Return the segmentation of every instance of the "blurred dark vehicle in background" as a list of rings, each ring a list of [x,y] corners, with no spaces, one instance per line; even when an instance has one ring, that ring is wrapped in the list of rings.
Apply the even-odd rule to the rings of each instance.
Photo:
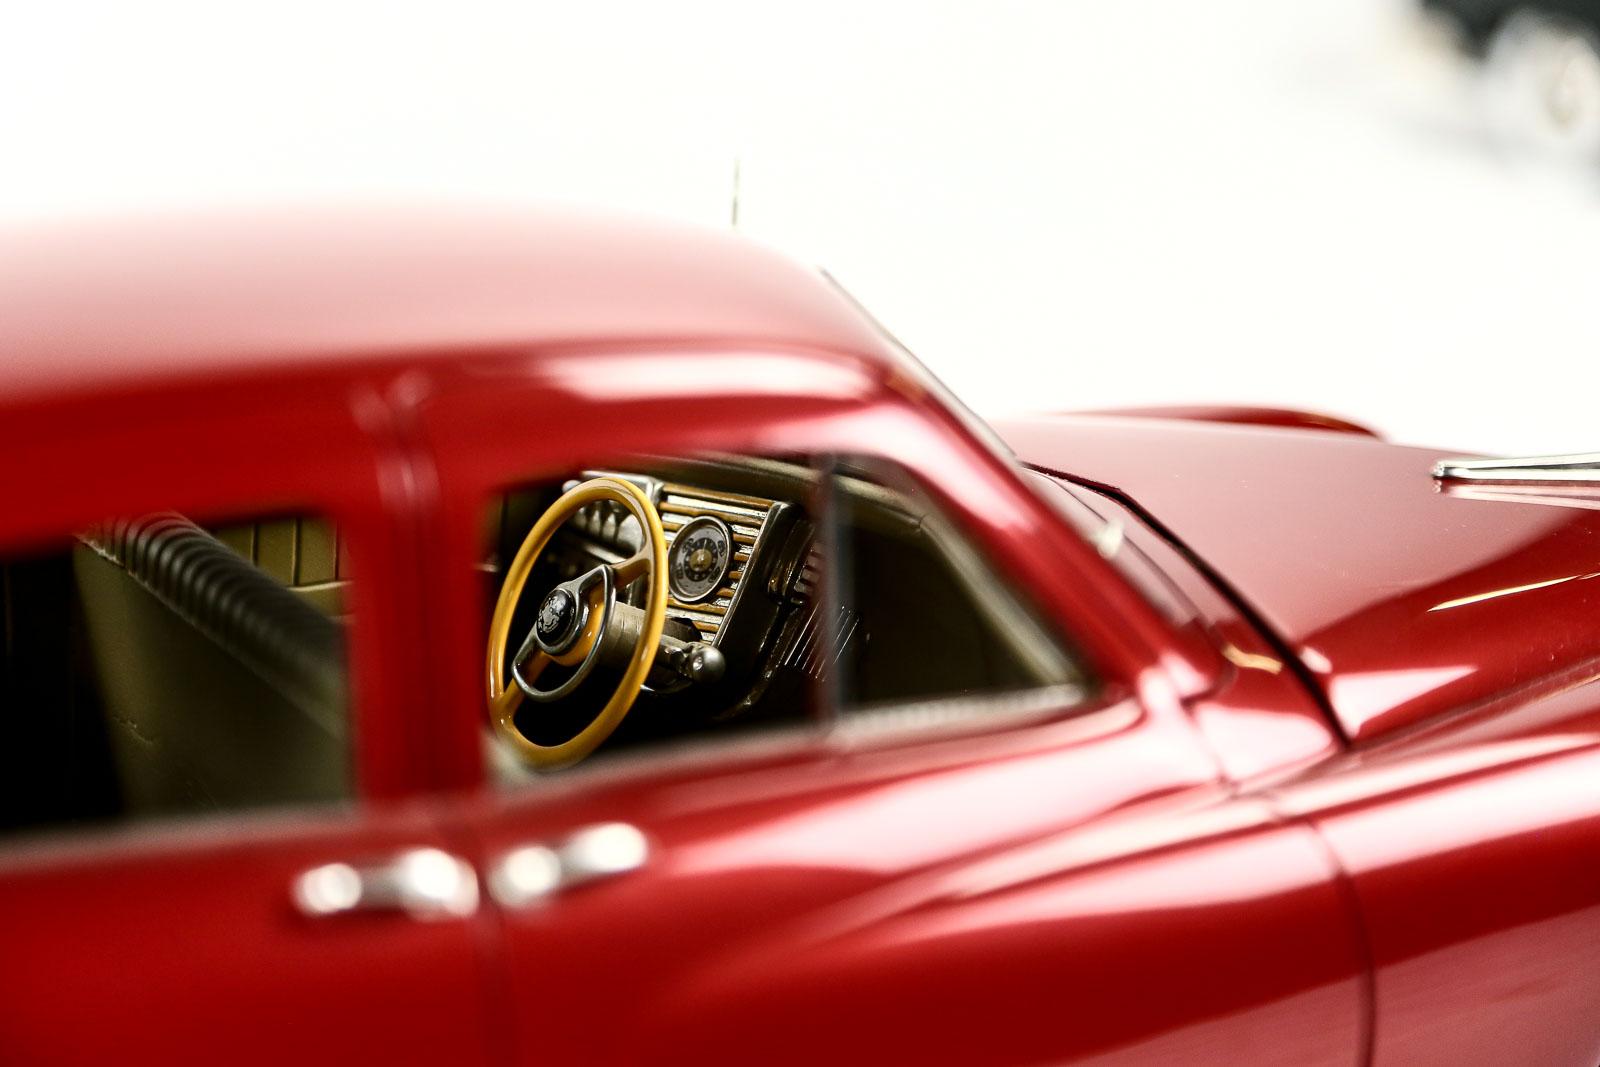
[[[1425,9],[1447,17],[1457,24],[1467,40],[1480,49],[1486,49],[1496,33],[1519,18],[1535,17],[1569,22],[1575,26],[1593,29],[1600,25],[1600,4],[1591,0],[1550,0],[1536,4],[1525,3],[1520,0],[1421,0]]]
[[[1490,118],[1506,135],[1587,164],[1600,164],[1600,4],[1589,0],[1553,0],[1535,5],[1505,0],[1423,0],[1423,8],[1453,23],[1464,49],[1483,60],[1491,77]]]

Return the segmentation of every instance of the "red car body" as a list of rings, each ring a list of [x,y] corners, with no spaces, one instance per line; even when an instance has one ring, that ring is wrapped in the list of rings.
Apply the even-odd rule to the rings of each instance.
[[[1393,446],[1348,423],[1295,412],[1196,409],[1040,417],[999,424],[1002,450],[827,279],[732,237],[558,215],[304,213],[17,233],[0,272],[0,550],[19,550],[104,517],[159,506],[210,513],[268,504],[325,510],[361,550],[352,670],[359,803],[355,808],[92,832],[0,846],[0,1060],[9,1063],[475,1063],[814,1062],[1366,1064],[1600,1062],[1600,789],[1594,617],[1600,516],[1581,500],[1443,493],[1429,475],[1438,452]],[[598,450],[863,449],[893,459],[924,481],[1005,578],[1030,592],[1106,682],[1096,709],[875,741],[839,737],[649,760],[523,793],[491,792],[484,783],[481,591],[457,578],[473,565],[481,501],[516,473],[567,470]],[[486,903],[469,917],[427,922],[392,913],[313,922],[291,908],[288,887],[308,866],[430,845],[483,869],[510,849],[619,819],[645,831],[653,853],[643,869],[524,910]]]

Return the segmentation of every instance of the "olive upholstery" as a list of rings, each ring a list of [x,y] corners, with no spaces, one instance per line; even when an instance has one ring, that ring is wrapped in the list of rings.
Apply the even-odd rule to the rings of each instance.
[[[349,563],[335,527],[326,521],[307,517],[290,517],[263,521],[232,524],[216,528],[212,531],[219,540],[280,584],[292,589],[329,615],[337,616],[343,613],[343,592],[349,581]]]
[[[349,793],[342,626],[237,552],[182,517],[168,515],[95,530],[72,554],[92,669],[98,678],[125,814],[235,808],[339,798]],[[315,583],[317,594],[336,594],[334,552],[327,552]],[[295,578],[296,538],[289,541],[287,577]],[[271,551],[270,536],[256,542]]]

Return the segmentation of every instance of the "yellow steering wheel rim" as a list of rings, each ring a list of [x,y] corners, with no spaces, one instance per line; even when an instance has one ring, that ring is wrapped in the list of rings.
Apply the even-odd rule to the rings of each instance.
[[[616,729],[633,705],[655,660],[665,620],[667,594],[665,537],[657,510],[641,489],[626,480],[604,477],[587,480],[561,496],[531,528],[508,569],[491,619],[486,666],[489,715],[495,731],[525,764],[547,770],[569,765],[587,757]],[[601,712],[573,738],[555,745],[538,745],[515,728],[514,717],[525,695],[516,684],[508,685],[504,672],[505,655],[514,612],[537,560],[556,531],[583,506],[606,500],[625,506],[645,530],[645,547],[619,568],[647,566],[649,576],[643,629],[620,683]],[[599,611],[590,611],[595,624],[586,627],[578,646],[556,662],[580,659],[598,638]],[[633,579],[625,574],[619,588]]]

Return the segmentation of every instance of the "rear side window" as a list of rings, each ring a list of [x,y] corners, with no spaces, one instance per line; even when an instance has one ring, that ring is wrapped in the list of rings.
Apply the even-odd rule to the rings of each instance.
[[[0,777],[6,782],[0,832],[41,831],[61,826],[340,800],[351,793],[347,679],[345,665],[349,562],[333,523],[311,515],[279,515],[205,523],[175,512],[106,521],[36,551],[11,554],[0,561],[3,648],[0,657],[0,716],[7,742],[0,750]]]

